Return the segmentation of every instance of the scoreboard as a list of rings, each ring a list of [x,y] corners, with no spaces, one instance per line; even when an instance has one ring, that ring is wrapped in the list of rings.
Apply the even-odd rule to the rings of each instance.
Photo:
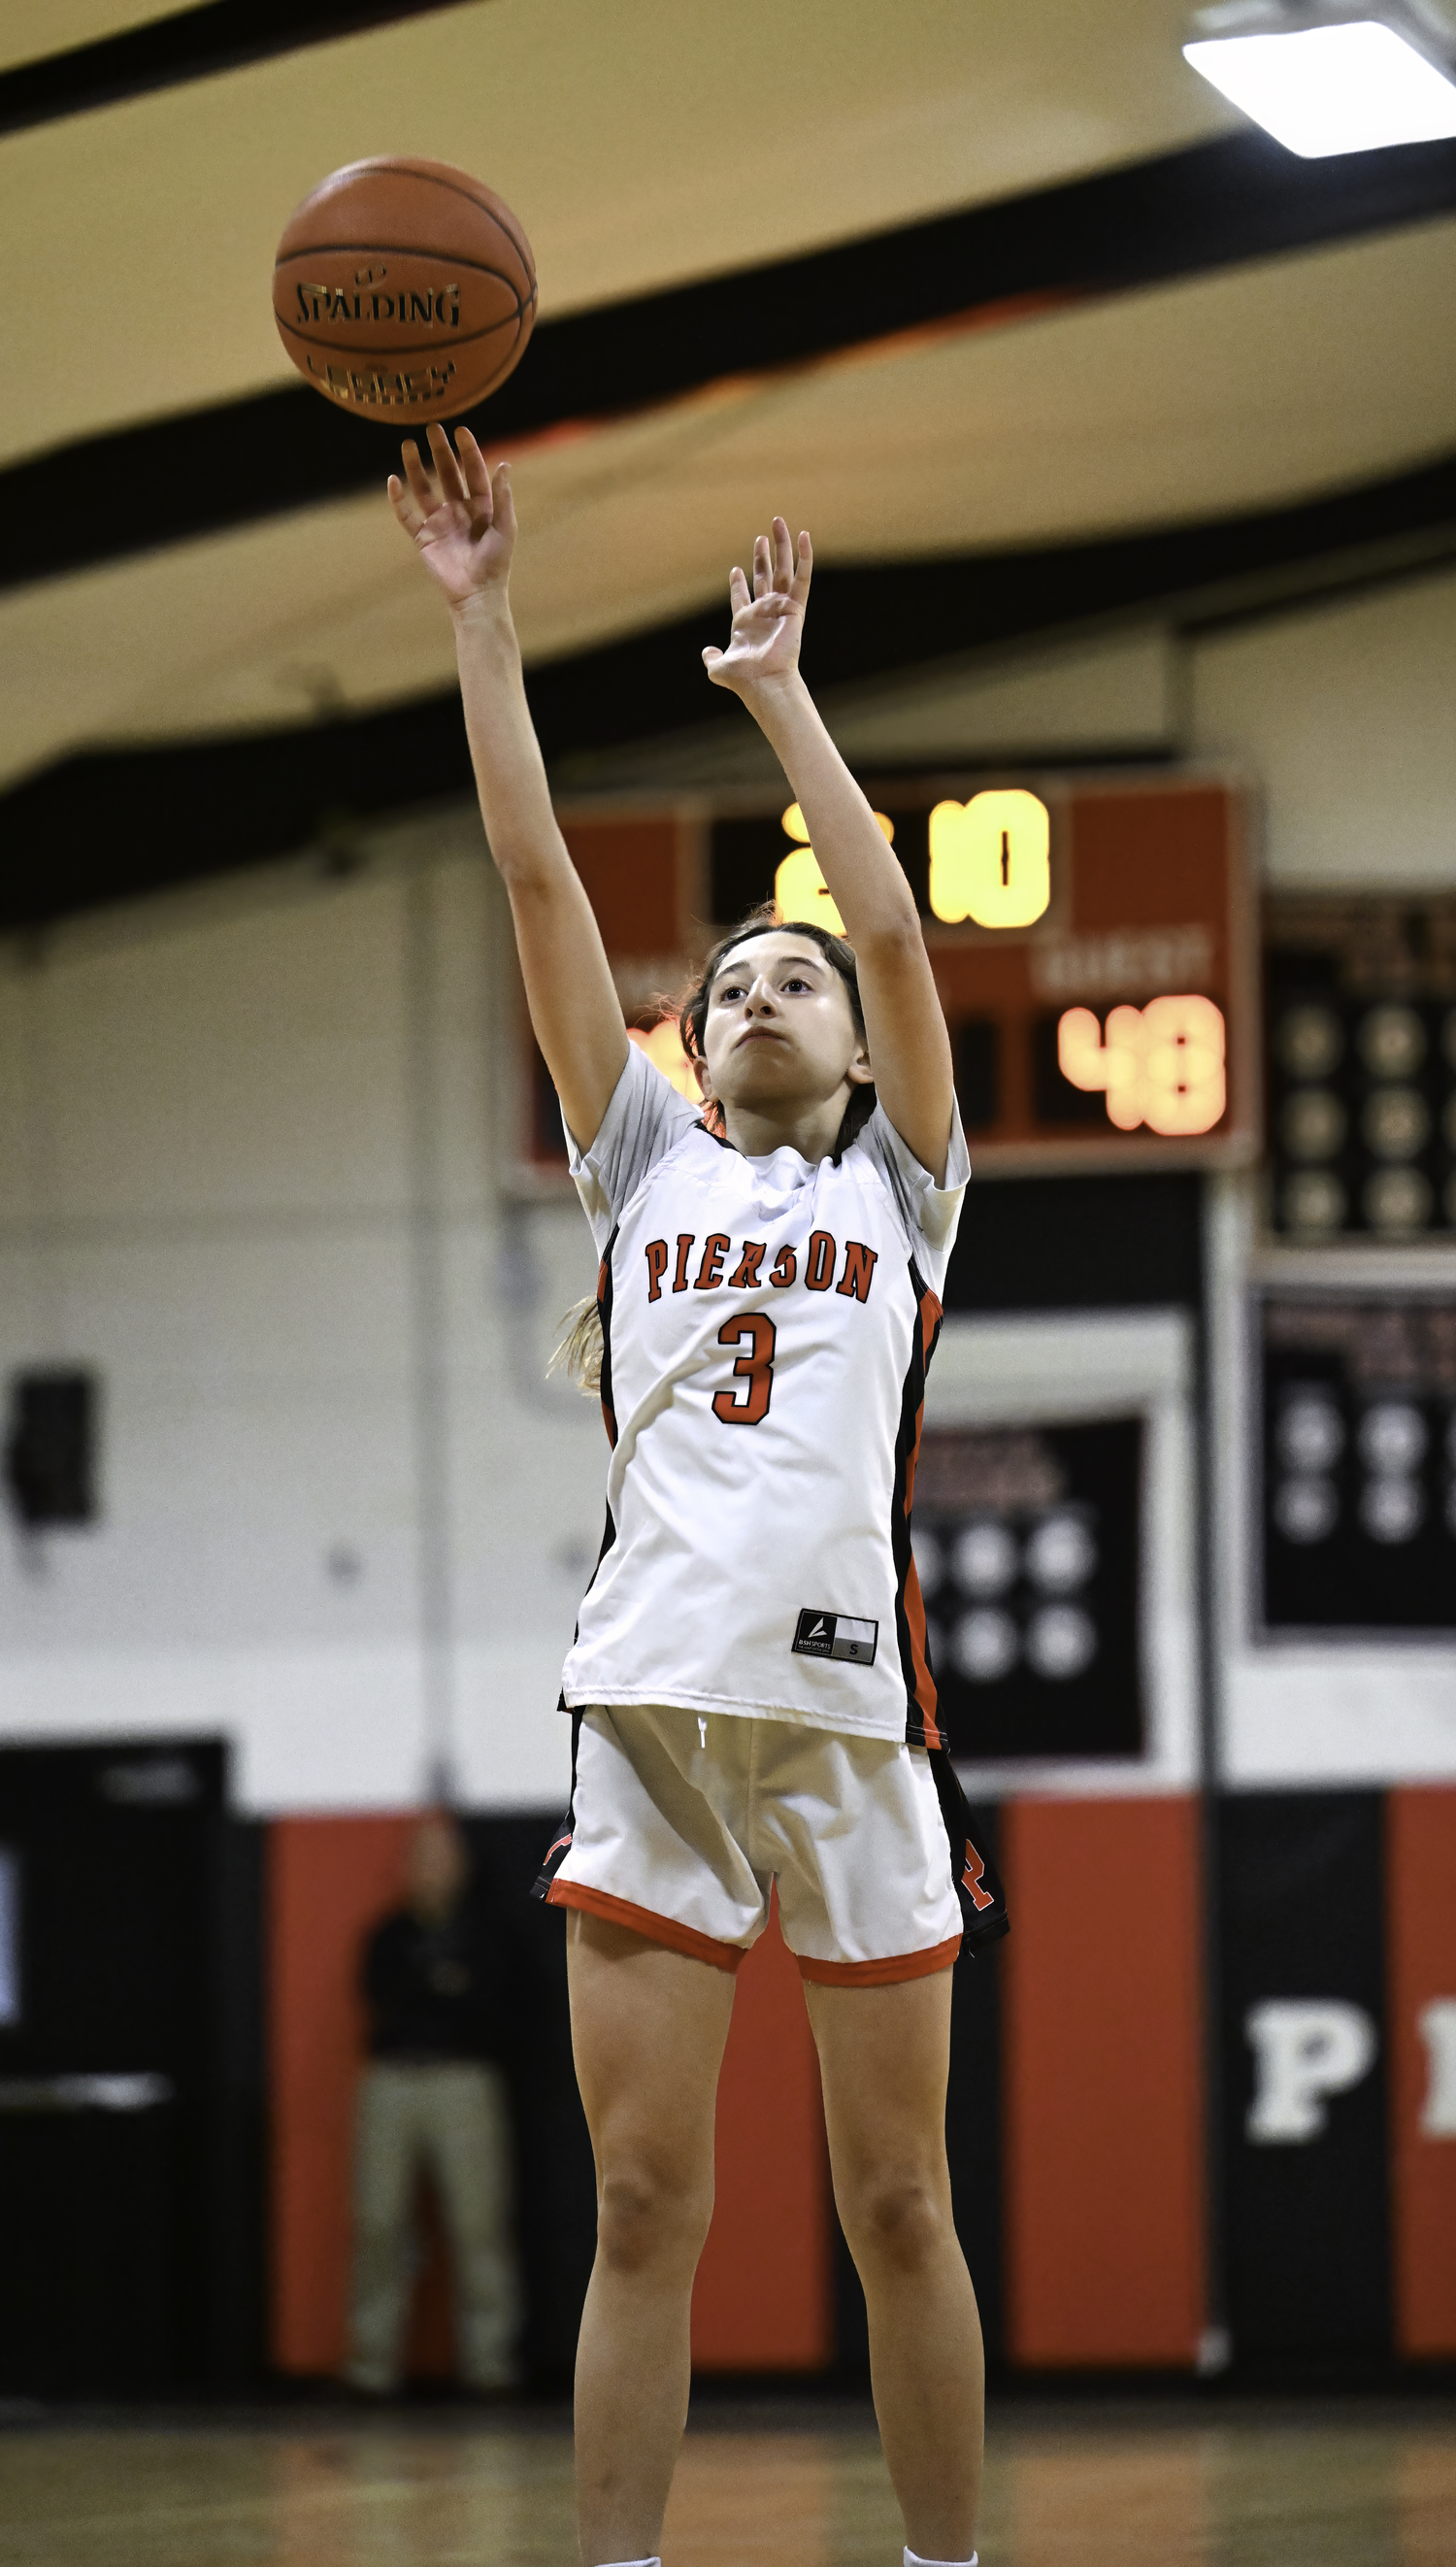
[[[915,892],[956,1052],[958,1093],[979,1169],[1249,1162],[1258,1150],[1255,922],[1248,878],[1244,797],[1224,778],[1143,773],[1030,779],[994,787],[952,776],[864,784]],[[777,814],[720,814],[711,825],[712,915],[727,923],[777,890],[781,906],[808,916],[815,875],[793,864],[802,821],[795,805]]]
[[[1142,770],[985,780],[952,773],[860,779],[915,895],[953,1043],[961,1108],[979,1171],[1247,1164],[1259,1151],[1255,918],[1248,874],[1246,805],[1239,788],[1219,775]],[[634,1035],[690,1095],[697,1089],[662,1007],[715,937],[760,903],[776,899],[782,913],[839,925],[801,815],[780,791],[629,808],[624,802],[563,808],[564,832],[598,916]],[[524,1110],[525,1159],[537,1169],[563,1164],[558,1120],[536,1061]]]

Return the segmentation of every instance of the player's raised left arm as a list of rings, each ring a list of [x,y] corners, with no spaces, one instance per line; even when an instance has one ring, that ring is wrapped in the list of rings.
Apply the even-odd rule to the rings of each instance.
[[[729,591],[732,625],[728,651],[703,653],[709,677],[739,695],[778,755],[797,800],[816,856],[856,954],[870,1057],[878,1096],[893,1126],[938,1183],[945,1179],[955,1088],[950,1044],[913,895],[863,793],[833,743],[798,670],[798,651],[813,562],[809,537],[800,533],[796,555],[784,519],[774,518],[772,536],[755,540],[752,590],[740,568],[732,569]]]

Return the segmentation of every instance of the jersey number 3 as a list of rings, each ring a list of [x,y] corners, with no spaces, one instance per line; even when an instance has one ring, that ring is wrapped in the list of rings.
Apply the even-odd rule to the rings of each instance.
[[[718,1343],[726,1348],[744,1347],[732,1366],[732,1373],[742,1389],[716,1393],[711,1406],[719,1421],[733,1425],[755,1425],[768,1412],[772,1383],[772,1366],[776,1335],[774,1323],[763,1313],[744,1313],[726,1322],[719,1332]]]

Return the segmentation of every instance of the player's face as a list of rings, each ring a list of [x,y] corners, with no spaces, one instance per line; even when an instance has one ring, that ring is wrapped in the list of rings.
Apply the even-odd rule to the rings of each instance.
[[[872,1075],[864,1040],[856,1025],[845,982],[812,940],[784,930],[755,938],[725,956],[712,986],[704,1030],[705,1093],[728,1106],[757,1112],[795,1114],[828,1101],[838,1089],[867,1081]]]

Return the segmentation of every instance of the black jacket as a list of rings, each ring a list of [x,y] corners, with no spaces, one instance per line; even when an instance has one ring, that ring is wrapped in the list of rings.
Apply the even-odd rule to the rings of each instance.
[[[467,1899],[439,1926],[425,1925],[408,1907],[390,1914],[373,1931],[364,1948],[362,1982],[369,2019],[369,2050],[376,2059],[407,2057],[438,2061],[502,2059],[506,2035],[504,1992],[485,1917]]]

